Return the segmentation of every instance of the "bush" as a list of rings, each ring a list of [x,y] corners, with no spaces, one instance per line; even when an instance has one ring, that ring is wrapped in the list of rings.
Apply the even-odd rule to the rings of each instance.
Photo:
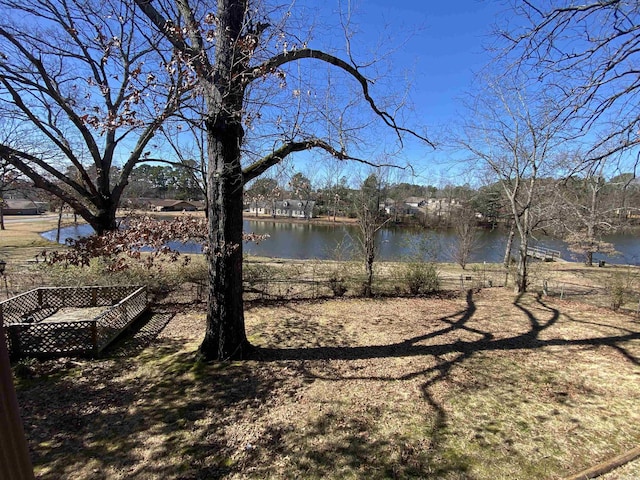
[[[108,286],[113,285],[145,285],[152,295],[162,295],[180,288],[184,283],[191,282],[198,284],[205,284],[207,280],[207,266],[202,258],[195,258],[190,262],[156,260],[154,264],[150,266],[144,262],[133,262],[125,269],[114,271],[110,269],[110,265],[101,258],[93,258],[87,266],[64,265],[60,263],[42,264],[40,271],[44,277],[41,284],[72,287],[94,285]]]
[[[338,273],[333,273],[328,280],[329,286],[335,297],[341,297],[345,294],[347,290],[346,283],[344,277],[338,276]]]
[[[622,306],[625,302],[625,295],[626,285],[625,278],[621,275],[613,275],[607,289],[609,296],[611,304],[611,309],[614,311],[618,311]]]
[[[617,311],[630,299],[629,296],[632,292],[636,292],[640,275],[636,270],[631,267],[627,267],[617,271],[610,276],[606,290],[609,297],[612,310]]]
[[[246,288],[250,291],[264,295],[268,294],[269,290],[277,276],[277,273],[273,267],[262,263],[246,263],[243,268],[243,279],[246,284]]]
[[[440,279],[435,263],[411,262],[404,267],[404,279],[409,291],[413,295],[417,295],[421,293],[431,293],[439,290],[440,286]]]

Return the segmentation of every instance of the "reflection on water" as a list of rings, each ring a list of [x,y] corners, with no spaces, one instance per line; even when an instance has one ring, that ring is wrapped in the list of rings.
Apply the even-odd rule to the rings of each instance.
[[[283,223],[268,221],[244,220],[244,231],[270,235],[267,239],[259,243],[245,243],[244,251],[250,254],[267,257],[299,259],[346,259],[357,255],[358,246],[357,237],[357,227],[349,225],[318,225],[306,223]],[[423,259],[437,261],[452,261],[452,252],[456,239],[455,234],[451,231],[398,228],[390,227],[378,231],[377,236],[380,260],[395,260],[418,256]],[[472,255],[472,262],[501,262],[506,244],[505,232],[481,230],[478,236],[477,247]],[[595,260],[604,260],[610,263],[631,264],[635,265],[640,264],[640,243],[636,237],[631,235],[612,235],[604,239],[612,243],[621,254],[615,257],[611,257],[597,254]],[[539,246],[561,251],[563,259],[573,259],[564,242],[551,238],[543,238],[532,242],[533,246]],[[87,225],[69,226],[61,230],[61,240],[62,244],[68,238],[77,238],[91,234],[93,230]],[[184,253],[200,253],[202,250],[200,244],[172,242],[168,245]],[[47,240],[55,241],[56,229],[42,234]],[[512,252],[516,253],[517,241]]]

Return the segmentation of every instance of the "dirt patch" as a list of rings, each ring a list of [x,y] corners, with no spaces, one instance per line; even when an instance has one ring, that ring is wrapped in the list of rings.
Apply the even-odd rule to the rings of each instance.
[[[632,318],[572,302],[529,295],[517,297],[499,288],[452,298],[384,299],[339,299],[249,307],[245,318],[251,343],[259,347],[253,360],[200,365],[193,358],[204,331],[204,312],[201,306],[166,305],[135,330],[132,336],[100,360],[57,361],[51,371],[32,365],[33,375],[17,379],[20,402],[38,478],[100,479],[293,478],[559,478],[624,451],[640,443],[640,381],[640,324]]]

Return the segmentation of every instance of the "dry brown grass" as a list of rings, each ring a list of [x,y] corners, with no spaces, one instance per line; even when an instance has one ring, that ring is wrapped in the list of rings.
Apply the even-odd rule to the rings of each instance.
[[[8,262],[7,271],[15,273],[25,262],[32,261],[43,249],[60,246],[43,238],[40,233],[57,228],[57,215],[48,214],[50,215],[28,216],[9,216],[5,217],[5,230],[0,230],[0,258]],[[65,221],[63,225],[69,225],[69,221]]]
[[[527,295],[517,298],[502,288],[448,298],[344,299],[251,306],[247,312],[247,327],[252,342],[259,348],[253,361],[209,364],[194,364],[194,351],[203,333],[203,313],[191,306],[167,303],[134,334],[101,360],[30,362],[20,365],[19,395],[38,478],[168,479],[223,478],[433,478],[457,479],[558,478],[624,451],[640,442],[640,323],[630,317],[580,303]]]

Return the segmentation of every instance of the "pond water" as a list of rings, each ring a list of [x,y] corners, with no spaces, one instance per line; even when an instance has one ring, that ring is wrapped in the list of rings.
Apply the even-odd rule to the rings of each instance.
[[[307,223],[282,223],[270,221],[244,220],[244,231],[270,235],[267,239],[257,244],[249,242],[244,244],[244,251],[250,254],[267,257],[297,259],[346,259],[356,255],[358,250],[357,227],[349,225],[319,225]],[[431,230],[388,227],[382,229],[376,234],[380,260],[398,260],[417,256],[426,260],[441,261],[452,261],[452,253],[456,240],[455,232],[446,230]],[[506,244],[506,233],[498,230],[479,230],[476,247],[471,258],[471,262],[501,262]],[[612,243],[620,254],[616,256],[594,255],[594,261],[603,260],[610,263],[640,265],[640,242],[637,236],[619,234],[605,237],[605,240]],[[565,243],[560,240],[548,237],[532,240],[532,245],[561,251],[562,259],[573,259]],[[93,231],[90,226],[85,224],[61,229],[61,243],[67,239],[90,235]],[[172,242],[170,246],[184,253],[200,253],[201,246],[193,243],[183,244]],[[56,229],[41,235],[49,240],[56,240]],[[515,241],[513,253],[517,246]]]

